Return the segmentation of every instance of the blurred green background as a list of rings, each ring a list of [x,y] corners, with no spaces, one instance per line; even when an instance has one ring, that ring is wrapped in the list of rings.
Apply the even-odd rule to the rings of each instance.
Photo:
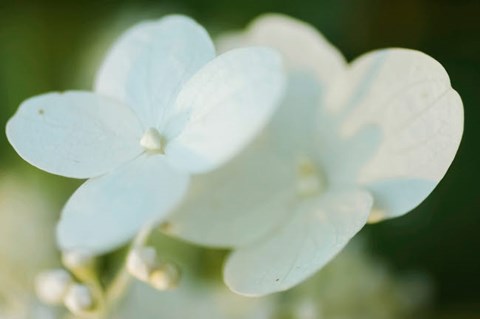
[[[388,261],[399,273],[415,269],[426,272],[434,281],[436,292],[436,318],[480,318],[480,218],[479,173],[480,155],[478,139],[480,135],[480,0],[410,0],[396,1],[364,0],[295,0],[238,0],[116,1],[0,1],[0,127],[4,125],[23,99],[47,91],[73,89],[89,89],[102,56],[117,35],[130,25],[142,19],[159,17],[168,13],[184,13],[192,16],[208,28],[213,36],[221,30],[242,28],[257,15],[266,12],[281,12],[306,21],[314,25],[350,59],[370,50],[386,47],[406,47],[423,51],[439,60],[449,72],[453,85],[463,98],[465,109],[465,133],[458,155],[447,175],[430,197],[412,213],[402,218],[366,227],[363,231],[368,237],[371,250]],[[0,173],[14,166],[38,175],[62,195],[57,205],[59,210],[62,202],[78,183],[41,173],[19,159],[10,147],[2,133],[0,137]]]

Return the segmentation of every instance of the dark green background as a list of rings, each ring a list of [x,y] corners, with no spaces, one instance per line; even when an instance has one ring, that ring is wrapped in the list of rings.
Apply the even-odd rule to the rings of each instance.
[[[402,218],[367,227],[364,231],[369,237],[371,249],[388,260],[399,272],[417,269],[430,273],[436,285],[436,306],[439,314],[435,318],[480,318],[480,288],[480,206],[478,165],[480,161],[479,143],[480,131],[480,0],[463,1],[453,0],[356,1],[352,0],[288,1],[260,0],[204,1],[196,0],[174,1],[0,1],[0,127],[4,125],[22,100],[33,95],[53,90],[76,89],[88,89],[93,79],[96,63],[85,64],[89,60],[96,61],[123,29],[138,20],[175,12],[191,15],[214,34],[219,31],[242,27],[257,15],[266,12],[279,12],[288,14],[313,24],[320,30],[351,59],[369,50],[386,47],[406,47],[423,51],[439,60],[449,72],[453,85],[463,98],[465,109],[465,132],[459,153],[447,175],[430,197],[412,213]],[[3,172],[14,165],[26,170],[34,170],[20,160],[9,147],[4,137],[0,136],[0,168]],[[45,178],[53,185],[66,185],[65,192],[69,192],[75,185],[62,179],[45,174]]]

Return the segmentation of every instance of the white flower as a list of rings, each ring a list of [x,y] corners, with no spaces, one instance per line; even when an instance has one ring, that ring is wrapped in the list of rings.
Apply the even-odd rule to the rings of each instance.
[[[246,151],[220,170],[194,179],[188,199],[171,216],[168,232],[188,240],[210,246],[235,248],[225,264],[224,279],[229,287],[240,294],[258,296],[288,289],[310,276],[330,261],[367,222],[404,215],[423,201],[444,176],[456,153],[463,130],[463,109],[460,97],[452,88],[447,74],[439,63],[423,53],[404,49],[389,49],[370,52],[347,65],[343,56],[311,26],[284,16],[268,15],[255,20],[245,33],[236,34],[221,41],[225,47],[259,44],[272,46],[283,53],[289,73],[286,97],[267,129]]]
[[[63,250],[85,249],[97,253],[105,252],[126,242],[145,224],[160,221],[180,201],[188,187],[190,174],[210,171],[228,160],[253,138],[269,119],[283,91],[283,73],[280,56],[269,48],[250,48],[233,50],[216,58],[214,47],[206,31],[191,19],[181,16],[169,16],[158,21],[142,23],[127,31],[113,47],[99,71],[94,92],[49,93],[26,100],[7,125],[7,135],[10,142],[21,156],[30,163],[48,172],[74,178],[89,178],[66,203],[57,233],[59,244]]]

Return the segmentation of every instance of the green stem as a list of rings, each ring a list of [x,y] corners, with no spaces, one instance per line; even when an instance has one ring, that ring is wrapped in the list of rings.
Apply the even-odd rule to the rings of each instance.
[[[125,259],[122,266],[115,277],[110,284],[103,295],[103,305],[102,314],[100,318],[107,318],[115,307],[118,301],[122,299],[128,290],[129,285],[132,281],[132,278],[127,269],[126,264],[126,259]],[[132,243],[126,255],[128,259],[128,254],[133,250],[144,245],[148,239],[152,231],[152,227],[145,227],[135,238]]]

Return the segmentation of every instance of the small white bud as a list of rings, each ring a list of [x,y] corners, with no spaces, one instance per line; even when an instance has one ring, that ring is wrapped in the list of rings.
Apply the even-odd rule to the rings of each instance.
[[[92,265],[94,260],[94,256],[91,252],[84,250],[71,250],[73,251],[69,251],[63,252],[62,257],[62,261],[65,266],[66,267],[70,269],[78,269],[88,267]]]
[[[178,267],[174,264],[170,263],[164,263],[159,266],[152,272],[148,281],[150,285],[159,290],[166,290],[174,288],[177,286],[180,279],[180,271]]]
[[[38,298],[45,303],[54,305],[61,304],[69,288],[73,282],[71,275],[64,269],[56,269],[47,271],[38,274],[35,280],[35,288]]]
[[[94,300],[93,295],[89,287],[85,285],[79,284],[74,284],[70,286],[64,299],[64,303],[68,310],[70,310],[73,314],[77,315],[81,315],[90,312],[94,307]]]
[[[144,281],[148,281],[149,277],[155,266],[157,256],[154,247],[139,247],[134,249],[128,254],[127,259],[126,268],[130,274],[140,280]]]

